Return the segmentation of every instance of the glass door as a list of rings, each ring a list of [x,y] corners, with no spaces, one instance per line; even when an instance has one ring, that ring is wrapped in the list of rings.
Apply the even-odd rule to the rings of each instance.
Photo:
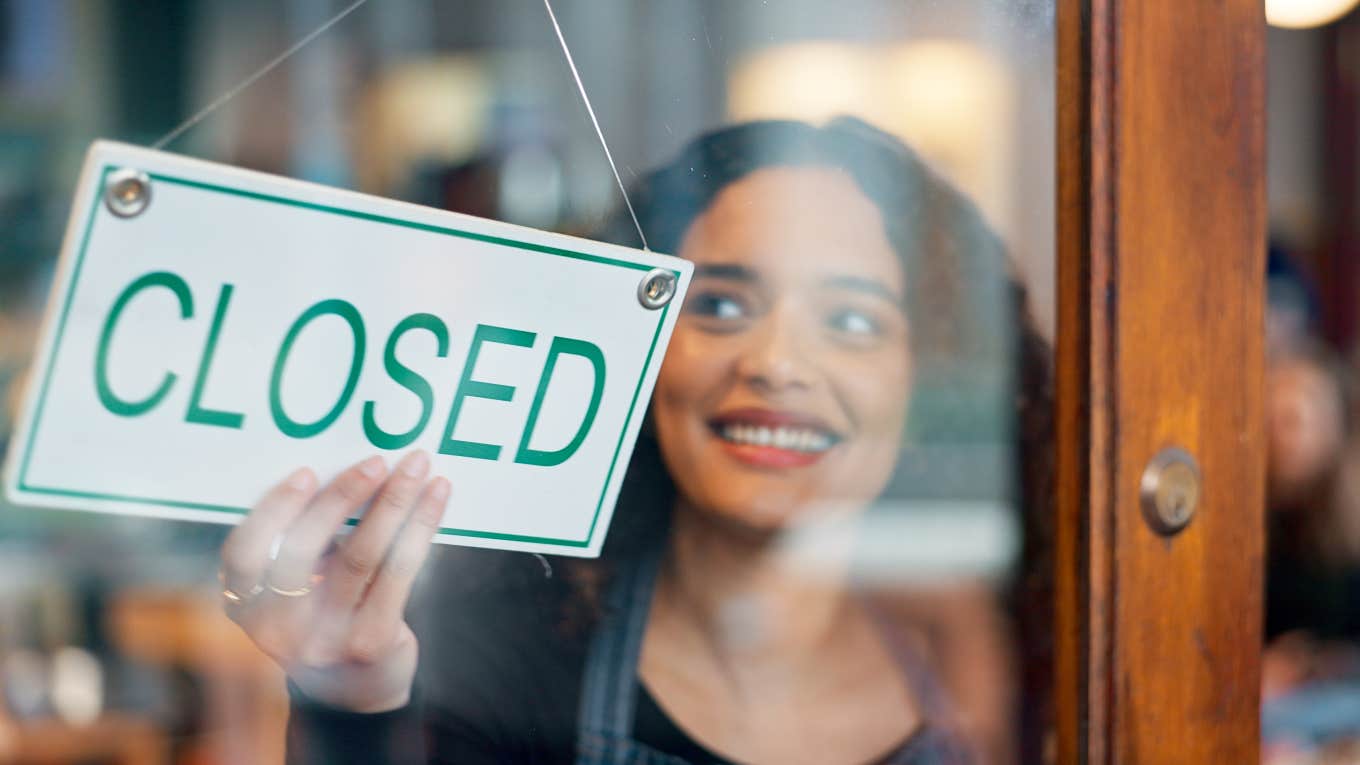
[[[438,428],[399,447],[353,449],[352,463],[380,467],[370,486],[362,472],[281,459],[275,480],[301,476],[304,497],[283,511],[263,484],[226,525],[0,504],[0,760],[74,762],[1250,762],[1256,758],[1261,442],[1261,8],[1243,0],[1187,8],[1182,2],[855,0],[0,3],[0,443],[7,461],[25,447],[8,437],[30,402],[80,156],[96,137],[568,236],[665,252],[696,267],[622,486],[601,558],[585,559],[440,545],[397,544],[421,517],[396,492],[402,467],[453,484],[446,513],[457,513],[459,471],[502,468],[441,450]],[[355,367],[364,397],[418,393],[390,369],[426,378],[431,407],[448,412],[462,378],[413,336]],[[286,299],[309,300],[312,275],[292,267],[280,233],[275,286]],[[525,405],[514,393],[468,398],[469,427]],[[472,327],[447,325],[448,362],[467,359]],[[147,464],[125,482],[147,490],[165,465]],[[397,289],[433,289],[420,271],[399,272]],[[190,406],[187,383],[168,392],[165,412]],[[356,411],[337,412],[336,431],[363,432]],[[209,391],[227,404],[251,384]],[[322,354],[334,337],[301,333]]]

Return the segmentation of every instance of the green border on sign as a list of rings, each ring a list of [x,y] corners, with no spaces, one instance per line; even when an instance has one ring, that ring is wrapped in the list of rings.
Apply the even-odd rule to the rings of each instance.
[[[93,227],[108,174],[115,169],[115,165],[104,165],[97,183],[58,323],[56,336],[46,359],[46,368],[19,475],[19,488],[28,492],[78,498],[122,501],[192,510],[202,510],[246,514],[249,508],[244,508],[152,498],[97,493],[29,485],[27,478],[29,464],[47,398],[48,390]],[[640,271],[651,270],[647,265],[543,245],[297,200],[164,175],[151,172],[148,176],[156,181],[341,216],[488,243],[518,249]],[[582,540],[559,539],[445,527],[439,528],[442,535],[501,540],[579,548],[588,547],[593,537],[606,494],[616,468],[624,439],[632,422],[638,399],[669,309],[669,304],[658,311],[658,322],[615,449],[586,538]],[[682,274],[673,272],[678,280]]]

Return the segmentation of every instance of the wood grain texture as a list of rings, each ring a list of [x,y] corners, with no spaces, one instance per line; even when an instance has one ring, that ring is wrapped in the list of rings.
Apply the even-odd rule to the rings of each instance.
[[[1113,194],[1110,178],[1112,113],[1109,104],[1113,91],[1110,52],[1111,7],[1108,0],[1060,0],[1057,12],[1058,189],[1056,389],[1057,415],[1056,436],[1057,472],[1056,521],[1055,696],[1058,762],[1106,762],[1105,747],[1109,731],[1105,660],[1109,656],[1110,544],[1108,489],[1110,431],[1108,306]]]
[[[1264,159],[1264,30],[1261,5],[1244,0],[1187,3],[1176,0],[1061,0],[1059,7],[1058,595],[1056,692],[1060,763],[1249,763],[1258,761],[1258,705],[1263,533],[1262,345],[1265,232]],[[1187,529],[1168,540],[1144,523],[1137,490],[1144,466],[1161,447],[1179,445],[1197,456],[1205,479],[1198,515]]]

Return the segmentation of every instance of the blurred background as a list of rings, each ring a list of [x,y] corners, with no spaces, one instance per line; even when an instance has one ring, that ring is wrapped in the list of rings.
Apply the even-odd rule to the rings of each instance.
[[[789,117],[815,121],[854,113],[900,136],[975,201],[1007,243],[1041,329],[1051,337],[1054,317],[1055,98],[1052,0],[673,0],[563,0],[556,11],[626,184],[706,129],[744,118]],[[192,156],[520,224],[589,236],[621,199],[539,0],[372,0],[167,147]],[[281,761],[287,703],[280,676],[220,613],[215,556],[226,531],[220,527],[16,508],[0,502],[0,762],[257,763]],[[0,456],[14,422],[83,153],[94,138],[150,144],[346,6],[349,0],[0,0]],[[1360,56],[1346,59],[1344,42],[1360,25],[1344,22],[1311,31],[1271,33],[1271,194],[1286,281],[1279,285],[1288,336],[1332,344],[1341,359],[1355,331],[1354,215]],[[876,560],[913,561],[929,573],[997,581],[1014,565],[1020,543],[1009,411],[1011,357],[1001,352],[968,360],[968,386],[924,386],[913,421],[913,457],[898,481],[910,513],[885,514],[883,522],[899,522]],[[996,332],[997,306],[978,306],[975,332]]]
[[[1360,19],[1353,0],[1267,0],[1267,135],[1270,236],[1267,282],[1268,561],[1263,666],[1263,761],[1270,763],[1360,763],[1360,444],[1355,438],[1360,282],[1360,112]]]
[[[1030,293],[1039,326],[1052,337],[1055,128],[1053,5],[1049,0],[657,1],[561,2],[557,12],[626,183],[706,129],[742,118],[859,115],[900,136],[978,203],[1005,240]],[[1271,240],[1268,283],[1270,548],[1263,717],[1266,762],[1360,762],[1360,444],[1355,437],[1360,291],[1360,17],[1346,0],[1268,1],[1268,137]],[[545,229],[587,235],[620,203],[617,189],[538,0],[373,0],[173,143],[170,151]],[[17,509],[0,502],[0,762],[251,763],[280,761],[286,701],[279,676],[220,614],[214,577],[221,527]],[[150,144],[345,6],[340,0],[0,0],[0,456],[4,451],[50,283],[83,151],[96,137]],[[1006,357],[981,362],[973,391],[930,391],[908,484],[917,523],[893,551],[928,565],[993,576],[1012,562],[1018,542],[1009,504],[1013,492],[1005,418],[964,414],[990,411],[1007,384]]]

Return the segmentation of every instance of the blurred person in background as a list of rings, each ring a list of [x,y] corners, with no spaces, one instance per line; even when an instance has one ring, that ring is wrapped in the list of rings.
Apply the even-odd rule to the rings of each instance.
[[[1267,640],[1301,629],[1321,637],[1360,637],[1360,586],[1360,546],[1360,511],[1347,489],[1347,473],[1356,469],[1348,455],[1349,418],[1345,377],[1340,361],[1319,342],[1307,342],[1275,353],[1268,364],[1267,381],[1269,567],[1266,624]]]
[[[1308,291],[1297,271],[1278,265],[1273,252],[1267,325],[1268,355],[1266,388],[1268,539],[1265,635],[1262,672],[1264,761],[1270,763],[1356,762],[1340,756],[1360,743],[1360,446],[1353,437],[1350,374],[1335,353],[1311,335],[1312,309]]]

